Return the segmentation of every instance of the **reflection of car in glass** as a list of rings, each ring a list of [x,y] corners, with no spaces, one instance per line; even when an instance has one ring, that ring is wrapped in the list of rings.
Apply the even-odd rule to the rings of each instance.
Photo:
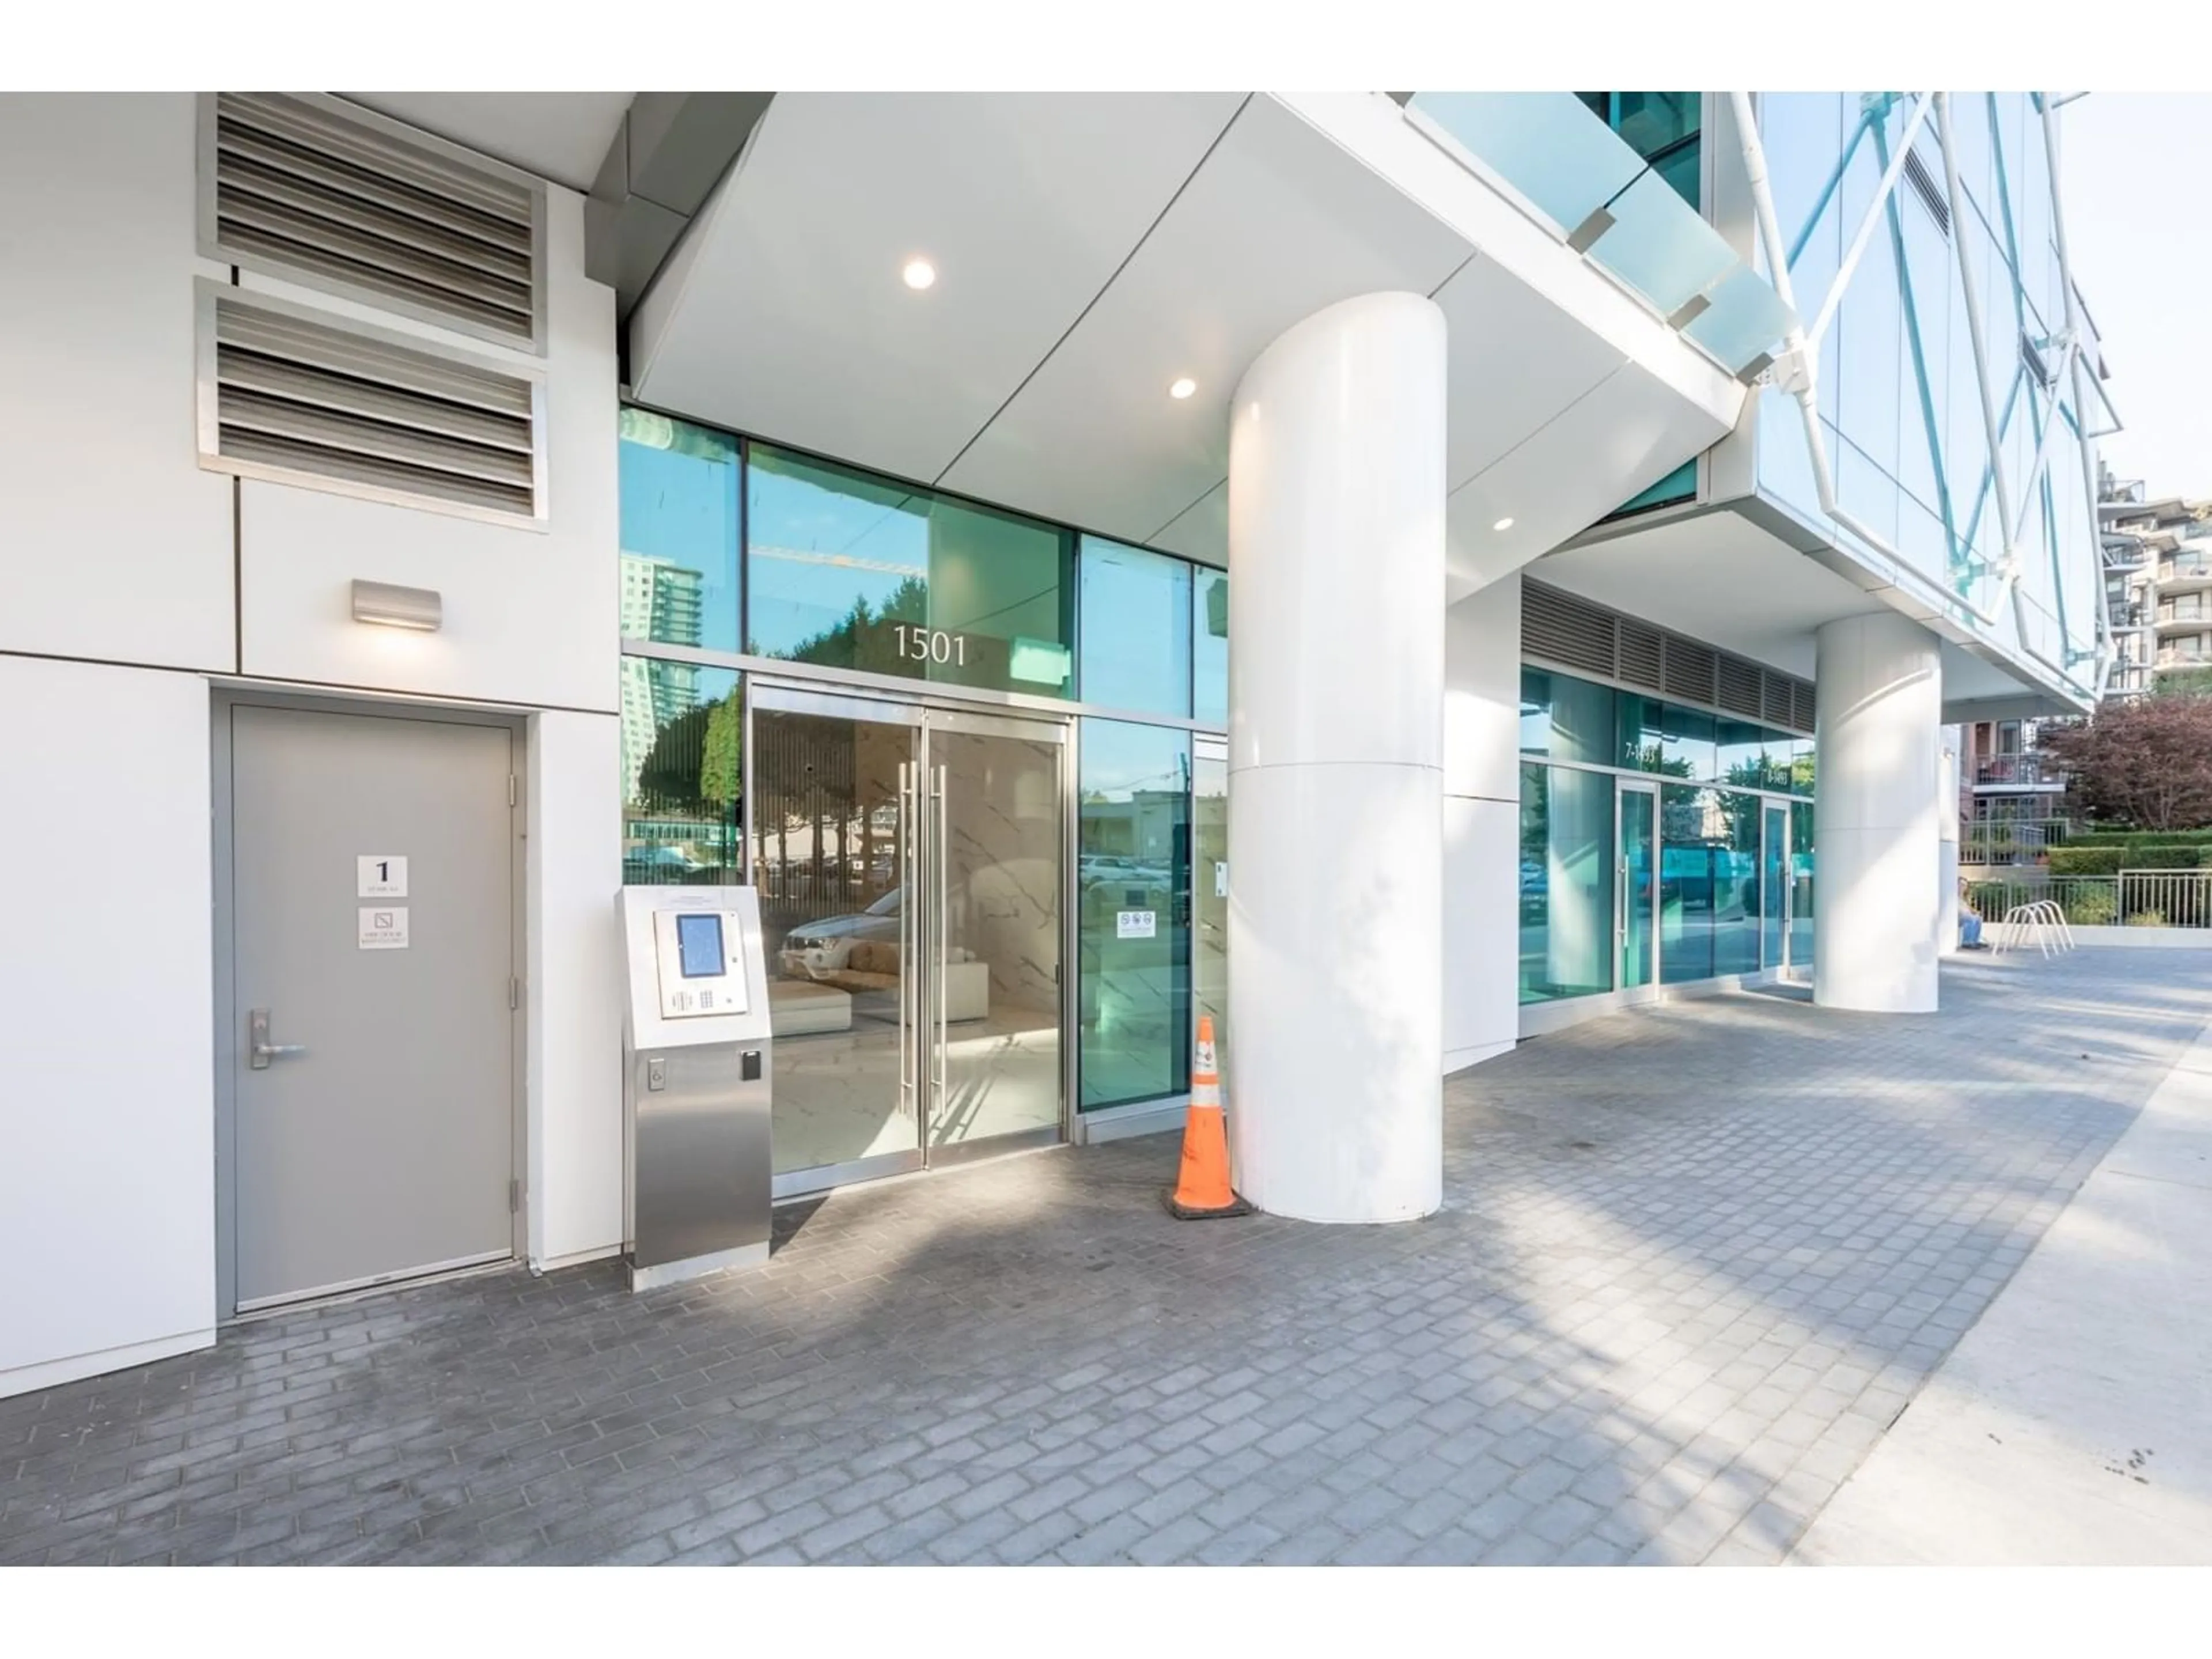
[[[664,844],[629,848],[624,856],[624,881],[635,885],[683,881],[687,876],[705,867],[702,862],[679,846]]]
[[[1548,873],[1544,863],[1533,860],[1523,860],[1519,866],[1520,902],[1524,919],[1531,918],[1542,910],[1547,896]]]
[[[788,977],[817,977],[842,969],[855,943],[899,943],[903,888],[893,888],[859,914],[830,917],[798,925],[786,933],[778,954],[782,972]]]

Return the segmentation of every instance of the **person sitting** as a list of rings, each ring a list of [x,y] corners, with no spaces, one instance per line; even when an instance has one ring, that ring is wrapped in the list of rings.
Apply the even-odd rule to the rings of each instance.
[[[1968,951],[1980,951],[1987,948],[1982,941],[1983,920],[1972,903],[1968,882],[1963,878],[1960,880],[1959,922],[1960,933],[1960,949]]]

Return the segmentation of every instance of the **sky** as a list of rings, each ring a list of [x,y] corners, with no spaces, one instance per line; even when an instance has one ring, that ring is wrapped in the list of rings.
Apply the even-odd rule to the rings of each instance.
[[[2098,325],[2111,375],[2106,386],[2126,428],[2102,442],[2101,450],[2116,476],[2145,480],[2149,495],[2212,498],[2212,396],[2206,380],[2212,367],[2212,219],[2204,210],[2212,191],[2212,94],[2098,93],[2063,106],[2060,118],[2066,230],[2075,280]]]

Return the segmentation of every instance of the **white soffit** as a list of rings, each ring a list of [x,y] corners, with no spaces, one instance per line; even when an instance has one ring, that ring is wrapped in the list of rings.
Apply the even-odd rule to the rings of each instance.
[[[1828,620],[1884,611],[1885,604],[1735,512],[1724,509],[1693,517],[1668,519],[1640,532],[1552,554],[1525,573],[1540,580],[1794,673],[1809,676],[1814,671],[1814,629]]]
[[[1447,506],[1447,569],[1454,582],[1487,582],[1559,546],[1717,440],[1725,431],[1710,415],[1632,362],[1622,366],[1451,495]]]
[[[1261,352],[1292,325],[1336,302],[1381,290],[1431,294],[1471,255],[1470,246],[1431,215],[1269,95],[1255,95],[1106,291],[944,477],[961,492],[1135,539],[1153,538],[1226,476],[1230,404],[1238,381]],[[1185,376],[1196,381],[1196,394],[1178,402],[1169,396],[1170,384]]]
[[[462,146],[579,191],[588,191],[635,94],[629,92],[359,92],[337,94]]]
[[[1243,94],[781,94],[640,310],[631,335],[633,387],[642,401],[914,480],[934,482],[1096,299],[1231,119]],[[935,265],[935,285],[916,293],[901,282],[902,267],[919,256]]]
[[[1146,544],[1149,546],[1224,569],[1228,562],[1228,490],[1225,478]]]
[[[1434,296],[1448,319],[1449,418],[1447,479],[1455,489],[1490,466],[1626,362],[1626,355],[1490,258],[1478,257],[1454,275]]]

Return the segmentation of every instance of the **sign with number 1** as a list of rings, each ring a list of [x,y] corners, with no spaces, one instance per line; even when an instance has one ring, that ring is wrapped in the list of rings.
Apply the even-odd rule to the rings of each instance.
[[[362,898],[394,898],[408,896],[408,860],[404,855],[369,854],[357,856],[357,896]]]

